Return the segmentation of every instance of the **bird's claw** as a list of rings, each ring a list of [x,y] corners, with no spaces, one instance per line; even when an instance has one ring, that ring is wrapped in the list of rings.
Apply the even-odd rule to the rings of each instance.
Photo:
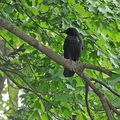
[[[79,62],[80,61],[77,61],[75,62],[70,59],[68,59],[68,62],[71,66],[70,70],[75,72],[79,65],[78,66]]]

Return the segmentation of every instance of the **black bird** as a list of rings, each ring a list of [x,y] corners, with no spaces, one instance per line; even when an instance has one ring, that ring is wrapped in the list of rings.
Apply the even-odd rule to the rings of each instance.
[[[83,49],[83,41],[80,37],[79,33],[78,32],[75,28],[69,28],[63,32],[67,34],[67,35],[66,39],[65,39],[63,47],[64,51],[64,58],[69,59],[74,61],[78,61],[80,56],[80,54]],[[64,68],[64,73],[62,74],[66,77],[72,77],[74,75],[74,71],[72,71],[66,68]]]

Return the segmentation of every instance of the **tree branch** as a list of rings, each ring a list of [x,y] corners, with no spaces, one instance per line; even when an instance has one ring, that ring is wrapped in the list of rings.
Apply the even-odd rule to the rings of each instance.
[[[87,83],[85,85],[85,99],[87,110],[88,113],[91,119],[92,120],[94,120],[94,118],[91,112],[89,102],[88,97],[89,87]]]
[[[67,65],[67,60],[51,50],[51,49],[45,46],[41,43],[35,39],[29,36],[22,31],[17,28],[14,26],[8,21],[0,17],[0,26],[1,26],[9,31],[19,37],[24,41],[28,43],[30,45],[37,49],[49,57],[54,60],[59,64],[64,65],[62,66],[66,67],[70,69],[72,66],[71,67],[68,63]]]
[[[76,70],[76,73],[85,80],[85,81],[93,90],[99,98],[102,104],[108,118],[108,120],[113,120],[113,116],[109,106],[106,99],[105,95],[99,91],[91,81],[92,78],[87,75],[84,73],[80,73],[79,70]]]
[[[113,76],[111,75],[116,73],[111,72],[111,71],[106,69],[103,67],[93,65],[89,64],[83,64],[83,66],[84,68],[96,70],[104,73],[108,75],[109,76]]]
[[[42,94],[37,92],[34,88],[30,88],[29,86],[27,87],[25,87],[21,85],[17,82],[16,82],[12,76],[6,71],[2,70],[8,77],[19,89],[23,89],[31,92],[37,96],[42,100],[54,106],[55,107],[59,107],[55,105],[43,97]]]
[[[112,111],[119,115],[120,115],[120,111],[118,111],[107,99],[107,102]]]
[[[54,52],[49,48],[48,48],[41,43],[35,39],[29,36],[22,31],[17,28],[14,26],[8,21],[0,17],[0,26],[1,26],[9,31],[19,37],[30,45],[37,49],[55,61],[59,64],[69,69],[72,69],[73,68],[73,64],[74,64],[74,68],[76,68],[75,71],[80,77],[84,79],[84,80],[93,90],[99,98],[100,99],[104,109],[108,118],[108,120],[113,120],[113,116],[111,111],[110,106],[107,101],[107,99],[104,94],[99,91],[91,81],[92,80],[89,76],[84,73],[83,72],[83,68],[84,70],[83,64],[80,64],[80,66],[75,62],[73,60],[72,64],[73,62],[72,66],[69,61],[68,63],[68,60],[62,57],[56,53]],[[103,71],[105,74],[104,70],[102,68],[101,71]],[[94,68],[97,70],[98,70],[98,68]],[[86,69],[88,67],[87,65]],[[89,68],[93,69],[90,67],[89,67]],[[110,73],[105,73],[107,74],[108,74]],[[36,91],[35,94],[37,94]]]
[[[120,94],[119,94],[115,91],[111,89],[111,88],[101,81],[100,81],[96,79],[92,78],[92,80],[104,86],[105,87],[115,95],[119,97],[120,97]]]

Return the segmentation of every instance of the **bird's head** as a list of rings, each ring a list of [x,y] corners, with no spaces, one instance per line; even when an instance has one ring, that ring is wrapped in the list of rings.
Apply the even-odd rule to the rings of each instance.
[[[69,28],[63,32],[66,33],[68,35],[75,36],[79,35],[78,31],[74,28]]]

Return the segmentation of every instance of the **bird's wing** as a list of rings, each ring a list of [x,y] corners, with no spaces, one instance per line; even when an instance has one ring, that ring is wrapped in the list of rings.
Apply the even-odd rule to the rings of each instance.
[[[78,36],[80,47],[80,51],[82,51],[84,47],[84,44],[82,39],[79,34]]]
[[[67,38],[65,39],[63,47],[64,51],[64,58],[69,59],[70,59],[70,56],[71,52],[70,54],[71,50],[70,52],[71,46],[71,37],[67,36],[69,37],[65,37]]]
[[[63,48],[64,50],[64,57],[67,59],[71,59],[75,61],[79,59],[81,51],[83,50],[83,42],[81,38],[79,37],[81,36],[67,36],[65,40]]]

